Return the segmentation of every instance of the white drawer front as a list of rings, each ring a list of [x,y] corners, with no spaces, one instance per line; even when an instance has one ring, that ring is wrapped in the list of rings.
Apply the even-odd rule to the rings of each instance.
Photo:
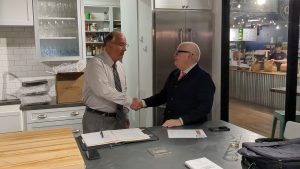
[[[80,136],[78,135],[82,134],[82,119],[74,119],[76,120],[71,120],[59,121],[49,122],[37,123],[27,124],[27,130],[29,131],[34,130],[38,130],[54,128],[71,128],[75,137]]]
[[[26,123],[44,122],[51,121],[63,120],[72,119],[81,119],[83,116],[85,109],[86,108],[82,106],[80,107],[65,108],[53,109],[48,109],[38,110],[26,111],[27,121]]]

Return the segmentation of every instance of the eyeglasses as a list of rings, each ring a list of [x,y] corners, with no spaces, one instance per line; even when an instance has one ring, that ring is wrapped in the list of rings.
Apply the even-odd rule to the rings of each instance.
[[[123,44],[111,43],[121,48],[128,48],[129,46],[129,44]]]
[[[193,55],[193,53],[189,51],[181,50],[177,50],[177,52],[176,50],[174,54],[176,55],[176,56],[180,54],[178,53],[188,53]]]

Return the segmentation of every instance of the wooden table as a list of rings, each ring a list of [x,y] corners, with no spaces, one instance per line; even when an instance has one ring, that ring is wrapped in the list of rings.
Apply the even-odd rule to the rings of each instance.
[[[0,168],[3,169],[84,169],[85,167],[84,161],[78,148],[74,137],[72,133],[71,129],[65,128],[55,129],[37,131],[20,132],[12,133],[0,134]]]

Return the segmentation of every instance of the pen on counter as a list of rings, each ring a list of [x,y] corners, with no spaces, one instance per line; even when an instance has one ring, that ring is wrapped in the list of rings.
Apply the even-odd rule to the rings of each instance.
[[[104,138],[103,132],[101,131],[100,130],[101,137]]]

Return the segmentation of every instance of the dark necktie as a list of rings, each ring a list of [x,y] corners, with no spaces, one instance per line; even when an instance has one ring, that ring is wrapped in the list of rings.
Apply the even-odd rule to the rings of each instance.
[[[117,71],[116,65],[115,62],[112,66],[113,70],[113,74],[115,83],[115,87],[117,91],[122,92],[122,89],[120,80],[119,75]],[[117,113],[122,113],[123,111],[123,105],[117,104]]]

